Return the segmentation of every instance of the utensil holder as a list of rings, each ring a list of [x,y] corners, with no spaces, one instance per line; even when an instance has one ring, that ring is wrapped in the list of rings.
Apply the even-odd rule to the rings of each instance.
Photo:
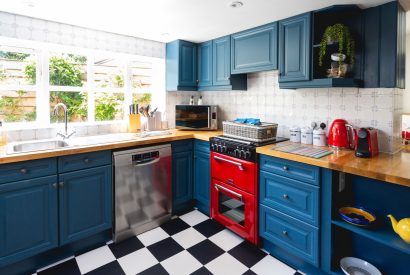
[[[156,118],[154,117],[147,117],[146,120],[147,118],[146,125],[146,131],[152,131],[156,130]]]
[[[129,121],[128,128],[128,132],[133,132],[131,133],[138,132],[141,128],[141,119],[139,114],[129,114]]]

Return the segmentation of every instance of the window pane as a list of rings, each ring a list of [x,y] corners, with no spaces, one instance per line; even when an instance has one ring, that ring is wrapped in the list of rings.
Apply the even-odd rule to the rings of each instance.
[[[102,88],[119,88],[124,87],[124,68],[121,64],[119,60],[112,58],[100,58],[96,57],[94,64],[94,86]]]
[[[31,85],[36,83],[36,58],[34,54],[22,53],[17,50],[15,52],[9,51],[0,51],[0,85]]]
[[[152,65],[150,62],[134,61],[132,62],[131,63],[131,83],[132,89],[136,92],[149,92],[152,84]]]
[[[70,54],[62,53],[58,54],[54,53],[50,55],[49,64],[50,74],[49,72],[50,79],[49,81],[50,85],[63,86],[83,86],[87,80],[87,59],[85,56]]]
[[[150,93],[133,93],[132,98],[133,103],[136,104],[140,104],[144,105],[151,104],[152,96]]]
[[[0,121],[9,122],[22,122],[26,121],[28,122],[36,120],[36,93],[33,91],[25,91],[20,90],[16,91],[4,91],[0,92]]]
[[[123,111],[124,93],[110,93],[100,92],[95,94],[95,121],[101,121],[122,120],[123,118]]]
[[[67,107],[68,113],[68,118],[69,122],[83,122],[87,121],[87,94],[84,92],[71,92],[52,91],[50,94],[50,121],[53,123],[60,121],[60,122],[64,120],[64,113],[62,109],[58,110],[58,115],[54,115],[53,111],[56,104],[60,103],[64,103]]]

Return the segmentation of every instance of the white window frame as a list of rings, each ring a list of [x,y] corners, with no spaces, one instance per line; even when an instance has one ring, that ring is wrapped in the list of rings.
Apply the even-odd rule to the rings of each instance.
[[[75,47],[34,41],[3,37],[0,36],[0,45],[7,45],[11,50],[14,48],[26,48],[32,50],[36,55],[36,85],[0,85],[0,91],[9,90],[34,90],[36,93],[36,110],[37,114],[36,121],[32,122],[17,122],[4,124],[4,129],[23,129],[56,127],[56,124],[50,122],[49,105],[50,91],[61,91],[78,92],[85,91],[87,94],[88,117],[86,122],[78,122],[70,123],[70,125],[91,125],[127,122],[128,107],[132,102],[132,95],[137,92],[132,87],[131,65],[133,61],[145,61],[151,63],[153,72],[152,77],[152,84],[148,92],[152,94],[152,104],[160,110],[165,110],[166,91],[165,88],[165,59],[161,58],[149,57],[106,51]],[[50,53],[66,53],[87,56],[87,81],[85,85],[81,87],[53,86],[49,84],[49,61]],[[94,57],[101,55],[114,58],[121,60],[124,66],[124,87],[120,88],[105,88],[95,87],[94,82]],[[120,93],[124,93],[123,111],[124,115],[123,120],[103,121],[95,121],[95,92]]]

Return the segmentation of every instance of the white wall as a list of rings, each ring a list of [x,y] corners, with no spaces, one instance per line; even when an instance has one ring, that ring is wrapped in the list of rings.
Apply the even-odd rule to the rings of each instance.
[[[403,98],[403,111],[406,113],[410,113],[410,12],[409,10],[406,14],[406,78],[405,85],[406,85]]]

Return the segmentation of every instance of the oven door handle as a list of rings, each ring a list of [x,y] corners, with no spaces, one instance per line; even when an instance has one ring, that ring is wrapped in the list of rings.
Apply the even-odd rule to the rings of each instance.
[[[241,163],[230,160],[225,159],[217,156],[214,156],[214,159],[217,160],[218,160],[230,163],[231,164],[236,165],[239,169],[239,170],[243,171],[244,169]]]
[[[222,186],[218,184],[214,184],[215,188],[219,193],[220,190],[218,189],[221,189],[239,198],[241,202],[242,200],[243,202],[243,198],[242,195],[236,192]]]

